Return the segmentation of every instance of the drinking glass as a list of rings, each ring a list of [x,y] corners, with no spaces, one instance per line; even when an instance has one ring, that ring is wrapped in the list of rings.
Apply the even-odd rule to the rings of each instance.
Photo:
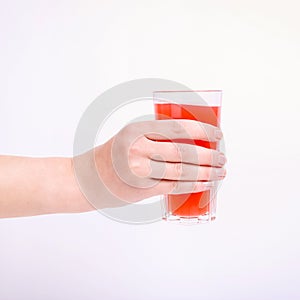
[[[222,94],[222,90],[197,90],[193,91],[157,91],[153,93],[154,106],[155,110],[155,115],[157,120],[170,119],[189,119],[198,121],[220,127],[220,121]],[[209,182],[211,186],[207,191],[185,194],[171,194],[162,196],[162,205],[163,219],[168,221],[177,222],[188,224],[206,223],[215,220],[216,216],[216,212],[218,181]],[[171,141],[191,144],[212,149],[219,150],[220,146],[220,142],[211,142],[200,140],[175,140]]]

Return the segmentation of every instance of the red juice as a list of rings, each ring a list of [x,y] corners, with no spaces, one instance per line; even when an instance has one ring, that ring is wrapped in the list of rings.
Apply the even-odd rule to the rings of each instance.
[[[155,111],[157,120],[168,119],[188,119],[195,120],[210,124],[215,126],[219,126],[220,120],[220,106],[202,106],[185,104],[167,103],[160,104],[155,104]],[[175,216],[184,217],[193,217],[201,215],[209,214],[210,208],[210,196],[211,190],[202,192],[176,195],[167,195],[167,204],[169,213]],[[198,140],[191,141],[191,140],[178,140],[171,141],[173,142],[177,142],[193,144],[204,147],[213,149],[217,149],[217,143]]]

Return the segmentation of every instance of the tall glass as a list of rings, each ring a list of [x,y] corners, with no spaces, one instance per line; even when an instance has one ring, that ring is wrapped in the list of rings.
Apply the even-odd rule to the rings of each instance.
[[[220,127],[220,121],[222,94],[222,90],[199,90],[195,91],[157,91],[153,93],[153,98],[154,102],[156,119],[160,120],[165,119],[190,119],[199,121]],[[163,219],[170,221],[190,224],[201,223],[206,223],[216,219],[216,199],[218,184],[218,180],[211,184],[211,188],[203,192],[184,194],[171,194],[162,196],[162,201]],[[175,142],[187,143],[212,149],[219,150],[219,142],[211,142],[200,140],[176,140]]]

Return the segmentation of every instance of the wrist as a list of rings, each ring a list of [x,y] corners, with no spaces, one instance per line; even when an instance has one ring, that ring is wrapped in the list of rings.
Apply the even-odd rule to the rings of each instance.
[[[48,158],[46,163],[48,164],[47,168],[48,172],[47,178],[49,178],[48,182],[46,182],[46,187],[47,191],[45,193],[48,197],[48,210],[50,211],[44,213],[78,213],[90,211],[94,209],[88,201],[81,191],[75,175],[73,164],[73,158]]]

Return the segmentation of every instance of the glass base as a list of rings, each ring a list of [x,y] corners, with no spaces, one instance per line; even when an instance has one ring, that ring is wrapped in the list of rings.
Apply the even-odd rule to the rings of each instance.
[[[167,216],[163,216],[163,220],[167,221],[171,223],[181,224],[186,225],[190,225],[199,224],[208,223],[215,220],[217,216],[213,215],[205,214],[206,215],[201,215],[193,217],[187,217],[168,214]]]

